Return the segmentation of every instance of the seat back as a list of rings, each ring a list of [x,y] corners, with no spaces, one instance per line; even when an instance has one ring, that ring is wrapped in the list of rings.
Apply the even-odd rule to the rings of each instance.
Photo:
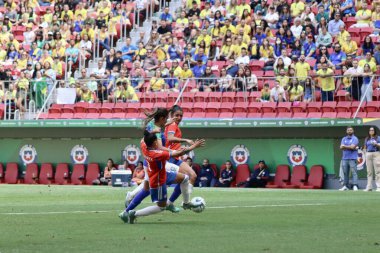
[[[291,177],[291,185],[300,186],[306,179],[306,167],[302,165],[297,165],[293,167],[293,169]]]
[[[32,164],[27,164],[26,169],[24,180],[24,183],[27,184],[34,184],[36,183],[36,179],[38,179],[38,165],[35,163],[30,163]]]
[[[193,163],[192,167],[196,174],[199,175],[200,173],[200,171],[201,169],[199,164]]]
[[[248,164],[241,164],[236,167],[236,183],[238,184],[245,181],[250,177],[250,172],[251,174]]]
[[[290,174],[289,167],[290,166],[282,164],[284,165],[278,165],[276,169],[276,172],[274,180],[274,184],[279,186],[283,186],[285,184],[284,181],[285,180],[289,180]]]
[[[324,169],[322,165],[313,165],[310,170],[309,176],[308,179],[308,185],[314,186],[314,188],[321,189],[323,185]]]
[[[7,163],[6,167],[5,176],[5,183],[11,184],[15,184],[17,183],[18,175],[18,164],[16,163]]]
[[[92,185],[94,180],[99,179],[100,175],[100,171],[99,166],[97,163],[90,163],[87,168],[85,180],[85,184],[90,185]]]
[[[215,164],[210,164],[210,166],[212,169],[214,173],[214,176],[217,177],[218,177],[218,172],[217,165]]]
[[[71,184],[73,184],[77,185],[82,184],[82,183],[85,178],[85,165],[83,164],[74,164],[73,167],[73,169],[71,177]]]
[[[69,167],[67,163],[60,163],[58,164],[57,165],[54,180],[56,185],[57,184],[67,184],[67,180],[70,178],[69,171]]]
[[[41,164],[41,165],[39,177],[39,183],[42,184],[51,184],[51,181],[54,175],[53,171],[53,167],[52,164],[48,163],[45,163]]]

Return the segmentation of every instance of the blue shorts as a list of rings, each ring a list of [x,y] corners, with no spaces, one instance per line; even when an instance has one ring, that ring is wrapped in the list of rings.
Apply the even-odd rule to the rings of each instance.
[[[166,202],[167,200],[167,189],[166,184],[163,185],[157,188],[151,188],[150,191],[151,198],[153,203],[162,202]]]
[[[143,160],[143,165],[144,167],[148,167],[148,161],[147,163],[146,159]]]
[[[172,172],[166,172],[167,179],[166,180],[166,185],[170,185],[169,186],[172,184],[175,184],[175,180],[177,175],[177,172],[170,171]]]
[[[178,160],[172,157],[171,157],[168,162],[169,162],[178,166],[180,166],[183,162],[183,161],[178,159]]]

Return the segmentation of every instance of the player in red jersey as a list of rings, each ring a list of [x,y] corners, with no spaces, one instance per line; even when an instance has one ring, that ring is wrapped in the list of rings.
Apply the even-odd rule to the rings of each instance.
[[[165,131],[166,147],[172,150],[181,150],[181,143],[186,143],[192,145],[195,143],[191,140],[182,138],[182,133],[179,127],[180,122],[182,121],[183,115],[183,111],[181,107],[175,104],[171,109],[171,119],[173,122],[166,126]],[[188,175],[190,179],[189,188],[190,195],[194,184],[196,180],[197,176],[193,169],[186,163],[182,161],[179,157],[170,157],[169,162],[178,166],[179,168],[179,172]],[[168,201],[168,205],[172,205],[177,198],[178,198],[181,193],[181,189],[177,185],[173,192]],[[183,204],[183,208],[186,209],[191,208]]]
[[[148,169],[150,192],[151,197],[153,202],[157,203],[157,205],[147,207],[137,211],[131,210],[128,212],[122,212],[119,216],[124,222],[128,222],[132,224],[135,222],[136,217],[142,216],[146,216],[161,212],[166,209],[167,202],[166,175],[166,161],[170,159],[170,157],[175,157],[180,156],[187,152],[204,145],[205,141],[203,140],[197,140],[190,147],[172,151],[172,150],[159,150],[159,143],[156,134],[145,131],[144,134],[144,141],[142,142],[141,149],[148,164]],[[187,175],[185,175],[181,184],[181,189],[184,196],[184,202],[189,204],[189,194],[188,189],[189,179]]]

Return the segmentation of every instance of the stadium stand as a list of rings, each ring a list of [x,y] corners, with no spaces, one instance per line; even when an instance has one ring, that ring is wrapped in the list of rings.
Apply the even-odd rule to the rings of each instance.
[[[38,1],[13,1],[14,5],[10,12],[6,12],[8,3],[4,3],[0,18],[3,23],[2,44],[0,51],[0,94],[1,100],[0,117],[8,119],[76,119],[137,118],[142,117],[141,110],[159,106],[170,107],[178,98],[182,106],[187,106],[188,117],[256,117],[261,118],[338,117],[347,118],[354,117],[356,113],[355,107],[349,112],[340,111],[346,104],[339,105],[334,102],[363,102],[356,117],[378,117],[380,46],[377,27],[380,14],[379,1],[367,1],[369,5],[365,11],[370,18],[358,21],[353,15],[362,11],[362,3],[357,0],[348,17],[346,8],[339,17],[330,3],[323,5],[324,12],[319,13],[319,5],[301,1],[267,1],[262,5],[255,1],[212,2],[209,10],[202,1],[168,1],[168,13],[163,11],[165,2],[145,0],[112,2],[104,0],[83,2],[75,1],[50,1],[41,6]],[[274,95],[278,84],[283,92],[280,100]],[[251,104],[261,101],[271,101],[257,108]],[[76,101],[76,105],[64,105],[66,100]],[[304,11],[306,6],[312,6],[310,13]],[[325,61],[327,70],[322,70]],[[225,102],[234,103],[227,107]],[[180,89],[186,91],[180,96]],[[285,7],[292,12],[284,12]],[[267,91],[264,84],[270,85]]]

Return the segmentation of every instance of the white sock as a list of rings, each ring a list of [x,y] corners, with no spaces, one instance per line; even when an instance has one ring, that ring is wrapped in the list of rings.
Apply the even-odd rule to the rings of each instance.
[[[167,206],[169,206],[169,205],[173,204],[169,199],[167,202]]]
[[[189,184],[189,179],[187,175],[186,175],[184,180],[182,181],[180,185],[181,191],[183,198],[183,202],[185,203],[189,203],[190,197],[190,190],[189,192],[190,187],[188,187],[192,184]]]
[[[135,216],[146,216],[155,214],[160,212],[164,210],[160,207],[156,205],[154,206],[149,206],[140,210],[136,211]]]
[[[137,193],[141,191],[144,187],[144,181],[132,191],[130,193],[131,198],[133,199]]]

